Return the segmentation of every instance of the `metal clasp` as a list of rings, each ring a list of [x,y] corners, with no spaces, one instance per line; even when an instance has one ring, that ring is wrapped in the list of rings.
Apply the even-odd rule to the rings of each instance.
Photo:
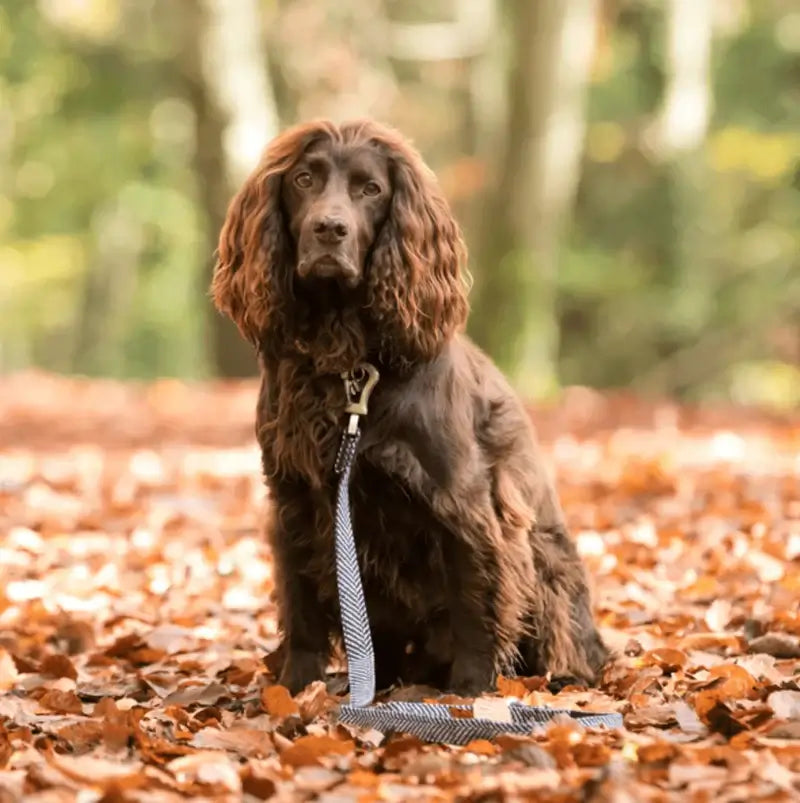
[[[367,415],[369,398],[380,376],[377,368],[372,364],[365,362],[358,364],[354,370],[340,373],[344,383],[347,400],[345,412],[351,415],[346,429],[350,435],[355,434],[358,426],[358,417]]]

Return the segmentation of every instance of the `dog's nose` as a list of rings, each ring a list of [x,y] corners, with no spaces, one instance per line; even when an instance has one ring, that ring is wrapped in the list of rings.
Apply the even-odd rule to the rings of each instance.
[[[313,232],[319,241],[328,244],[335,244],[342,241],[348,235],[348,229],[347,225],[342,218],[334,216],[328,215],[318,219],[313,226]]]

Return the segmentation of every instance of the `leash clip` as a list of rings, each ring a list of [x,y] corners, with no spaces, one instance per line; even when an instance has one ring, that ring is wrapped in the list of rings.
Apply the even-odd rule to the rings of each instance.
[[[367,362],[359,363],[353,371],[341,372],[341,377],[344,383],[347,400],[345,411],[350,415],[347,427],[348,435],[354,435],[358,427],[358,417],[367,415],[369,398],[379,379],[379,372],[375,366]]]
[[[359,418],[367,414],[369,398],[374,387],[379,379],[379,373],[376,367],[369,363],[364,362],[359,364],[351,371],[341,373],[347,400],[345,411],[349,416],[347,425],[342,437],[334,465],[335,473],[340,474],[351,462],[355,455],[355,448],[360,434],[359,429]]]

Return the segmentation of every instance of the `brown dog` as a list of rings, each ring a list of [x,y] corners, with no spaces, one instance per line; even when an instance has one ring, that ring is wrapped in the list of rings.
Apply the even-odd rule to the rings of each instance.
[[[325,121],[294,127],[274,140],[231,204],[220,239],[212,292],[218,308],[229,315],[258,352],[263,376],[256,425],[275,517],[271,529],[285,661],[279,679],[294,692],[323,675],[333,642],[340,638],[333,544],[334,459],[344,421],[345,393],[340,374],[366,360],[377,366],[382,377],[373,393],[352,477],[353,521],[375,649],[379,688],[395,681],[426,682],[465,694],[490,688],[497,671],[593,679],[608,655],[593,623],[584,568],[566,531],[555,492],[544,471],[528,416],[500,372],[462,332],[468,312],[463,272],[466,256],[460,231],[432,175],[416,152],[398,133],[367,120],[337,126]]]

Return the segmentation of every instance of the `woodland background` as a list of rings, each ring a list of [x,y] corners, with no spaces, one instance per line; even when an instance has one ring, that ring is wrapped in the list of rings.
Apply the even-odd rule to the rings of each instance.
[[[180,803],[183,799],[225,801],[612,801],[619,803],[782,801],[800,797],[800,9],[792,0],[0,0],[0,803]],[[257,384],[253,359],[231,324],[213,311],[207,292],[217,234],[229,199],[269,138],[286,124],[324,114],[341,120],[364,113],[389,121],[413,138],[437,173],[464,227],[473,258],[472,331],[527,395],[574,541],[592,579],[596,622],[616,655],[596,687],[548,692],[546,677],[504,678],[481,701],[502,717],[507,702],[622,713],[624,728],[586,732],[562,721],[535,733],[454,747],[342,727],[334,716],[345,686],[340,662],[293,699],[275,682],[273,652],[278,643],[274,569],[264,533],[266,496],[252,423]],[[381,699],[459,701],[432,688],[389,689]]]
[[[215,314],[206,296],[216,238],[228,200],[268,140],[284,125],[311,117],[372,115],[396,125],[415,141],[438,174],[468,236],[474,275],[472,333],[530,397],[548,395],[562,385],[627,386],[640,393],[793,407],[800,397],[800,13],[792,0],[578,0],[569,3],[495,0],[5,0],[0,7],[0,372],[29,368],[120,378],[243,376],[254,372],[254,361],[230,324]]]

